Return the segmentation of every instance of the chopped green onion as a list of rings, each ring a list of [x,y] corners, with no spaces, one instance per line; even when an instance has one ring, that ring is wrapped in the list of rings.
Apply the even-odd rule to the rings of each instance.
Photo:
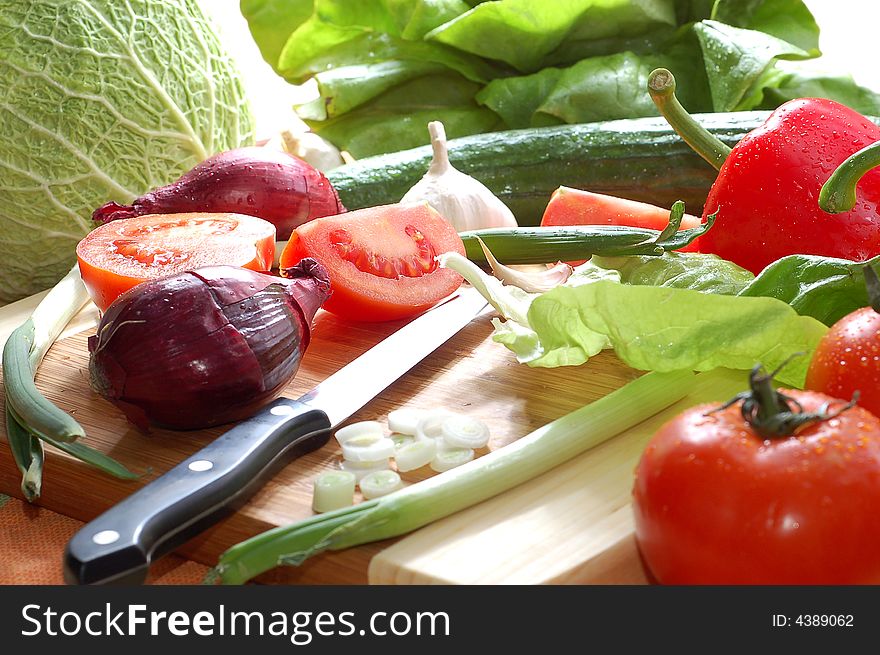
[[[490,436],[489,428],[482,421],[462,414],[452,414],[441,423],[441,431],[444,442],[448,448],[471,449],[477,449],[485,447],[488,443]]]
[[[384,430],[382,425],[376,421],[361,421],[346,426],[336,431],[335,436],[337,442],[341,445],[352,438],[359,437],[366,435],[376,435],[379,437],[384,437]]]
[[[466,464],[474,459],[474,453],[473,449],[463,448],[443,448],[437,450],[434,458],[430,464],[432,470],[442,473]]]
[[[374,462],[392,457],[395,451],[394,443],[391,439],[379,434],[363,434],[347,439],[342,445],[343,458],[348,461],[357,462]]]
[[[438,439],[443,437],[442,427],[443,421],[453,414],[445,410],[436,410],[425,414],[421,420],[416,424],[416,438],[421,440],[428,439]]]
[[[426,414],[425,410],[409,407],[404,407],[389,412],[387,419],[389,429],[394,432],[412,436],[416,435],[416,427],[419,421]]]
[[[320,552],[343,549],[404,534],[492,497],[543,473],[588,449],[602,443],[676,403],[695,389],[697,378],[689,371],[648,373],[600,399],[541,428],[511,444],[450,471],[409,486],[391,495],[313,519],[273,529],[234,546],[221,555],[217,568],[222,582],[229,584],[242,583],[281,564],[295,565]]]
[[[358,483],[366,475],[379,471],[390,469],[390,460],[386,458],[378,461],[362,462],[356,462],[343,460],[340,464],[341,470],[352,473]]]
[[[398,433],[392,433],[390,437],[394,443],[395,448],[395,452],[399,451],[403,447],[415,442],[415,438],[413,435]]]
[[[402,487],[402,483],[399,474],[390,470],[374,472],[361,479],[359,485],[364,498],[371,499],[387,495]]]
[[[417,469],[427,465],[433,460],[437,450],[435,439],[418,439],[396,451],[395,458],[396,464],[399,471],[405,472]]]
[[[321,474],[314,480],[313,507],[315,512],[322,513],[344,508],[353,504],[356,479],[353,473],[345,471],[329,471]]]

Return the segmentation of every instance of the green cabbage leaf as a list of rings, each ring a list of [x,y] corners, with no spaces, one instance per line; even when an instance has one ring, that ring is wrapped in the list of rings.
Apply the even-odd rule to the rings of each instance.
[[[126,203],[150,189],[168,183],[211,154],[253,141],[253,120],[238,73],[195,0],[127,0],[38,0],[3,4],[0,14],[0,283],[0,305],[52,286],[74,263],[76,243],[90,230],[92,211],[109,200]]]

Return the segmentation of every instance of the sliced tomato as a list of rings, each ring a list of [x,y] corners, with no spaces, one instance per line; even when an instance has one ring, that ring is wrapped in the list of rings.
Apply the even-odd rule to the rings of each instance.
[[[436,255],[452,251],[464,254],[464,246],[455,229],[427,204],[402,205],[398,204],[361,209],[336,216],[315,219],[296,228],[280,258],[281,269],[292,266],[305,257],[312,257],[325,266],[330,276],[332,293],[324,305],[325,309],[350,320],[379,321],[409,317],[424,311],[456,290],[463,280],[456,272],[438,267]]]
[[[604,225],[628,226],[651,229],[661,231],[668,225],[670,210],[649,204],[602,194],[561,186],[552,195],[541,221],[541,226]],[[699,217],[685,214],[682,220],[680,229],[697,228],[701,221]],[[686,252],[698,252],[696,240],[680,250]]]
[[[267,221],[246,215],[225,213],[182,213],[178,214],[154,214],[113,221],[94,229],[76,246],[79,267],[84,283],[96,305],[103,311],[122,293],[144,281],[212,265],[233,265],[260,271],[269,271],[273,264],[275,244],[275,227]]]

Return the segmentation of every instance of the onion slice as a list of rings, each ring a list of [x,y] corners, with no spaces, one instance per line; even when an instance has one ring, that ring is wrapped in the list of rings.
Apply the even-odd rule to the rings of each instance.
[[[393,471],[388,470],[386,471],[379,471],[368,475],[361,479],[360,484],[360,489],[363,495],[367,499],[371,499],[384,496],[400,488],[402,485],[400,475]]]
[[[376,421],[362,421],[347,425],[337,430],[334,436],[339,444],[341,445],[353,438],[368,435],[376,435],[379,437],[384,437],[384,430],[381,424]]]
[[[414,442],[403,447],[398,450],[395,455],[395,459],[398,471],[405,472],[420,468],[430,463],[434,458],[437,451],[436,439],[421,439]]]
[[[488,443],[490,435],[488,427],[482,421],[462,414],[455,414],[443,419],[440,428],[444,443],[450,448],[477,449],[485,447]]]
[[[442,428],[442,424],[445,419],[453,414],[446,410],[434,410],[425,413],[423,417],[417,422],[415,435],[417,439],[436,439],[443,437]]]
[[[432,470],[442,473],[474,460],[474,453],[473,449],[455,448],[450,449],[442,449],[438,450],[430,465]]]
[[[389,412],[387,418],[388,426],[391,431],[401,434],[415,436],[417,428],[418,422],[428,414],[425,410],[409,407],[403,407]]]
[[[355,462],[374,462],[392,457],[395,451],[394,443],[390,438],[374,434],[363,434],[347,439],[342,445],[343,458],[348,461]]]
[[[314,481],[313,502],[313,508],[315,512],[321,513],[343,508],[353,504],[356,479],[353,473],[345,471],[328,471],[319,475]]]
[[[366,475],[380,471],[390,469],[390,459],[382,459],[384,460],[365,462],[356,462],[344,460],[340,462],[340,470],[352,473],[358,483]]]

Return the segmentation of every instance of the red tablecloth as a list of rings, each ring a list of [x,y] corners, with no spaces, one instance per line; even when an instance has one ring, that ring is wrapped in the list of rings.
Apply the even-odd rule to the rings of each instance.
[[[62,558],[65,546],[70,537],[81,527],[82,523],[43,508],[0,494],[0,584],[63,584],[62,569]],[[153,565],[148,584],[200,584],[208,574],[209,567],[172,555],[163,558]]]

